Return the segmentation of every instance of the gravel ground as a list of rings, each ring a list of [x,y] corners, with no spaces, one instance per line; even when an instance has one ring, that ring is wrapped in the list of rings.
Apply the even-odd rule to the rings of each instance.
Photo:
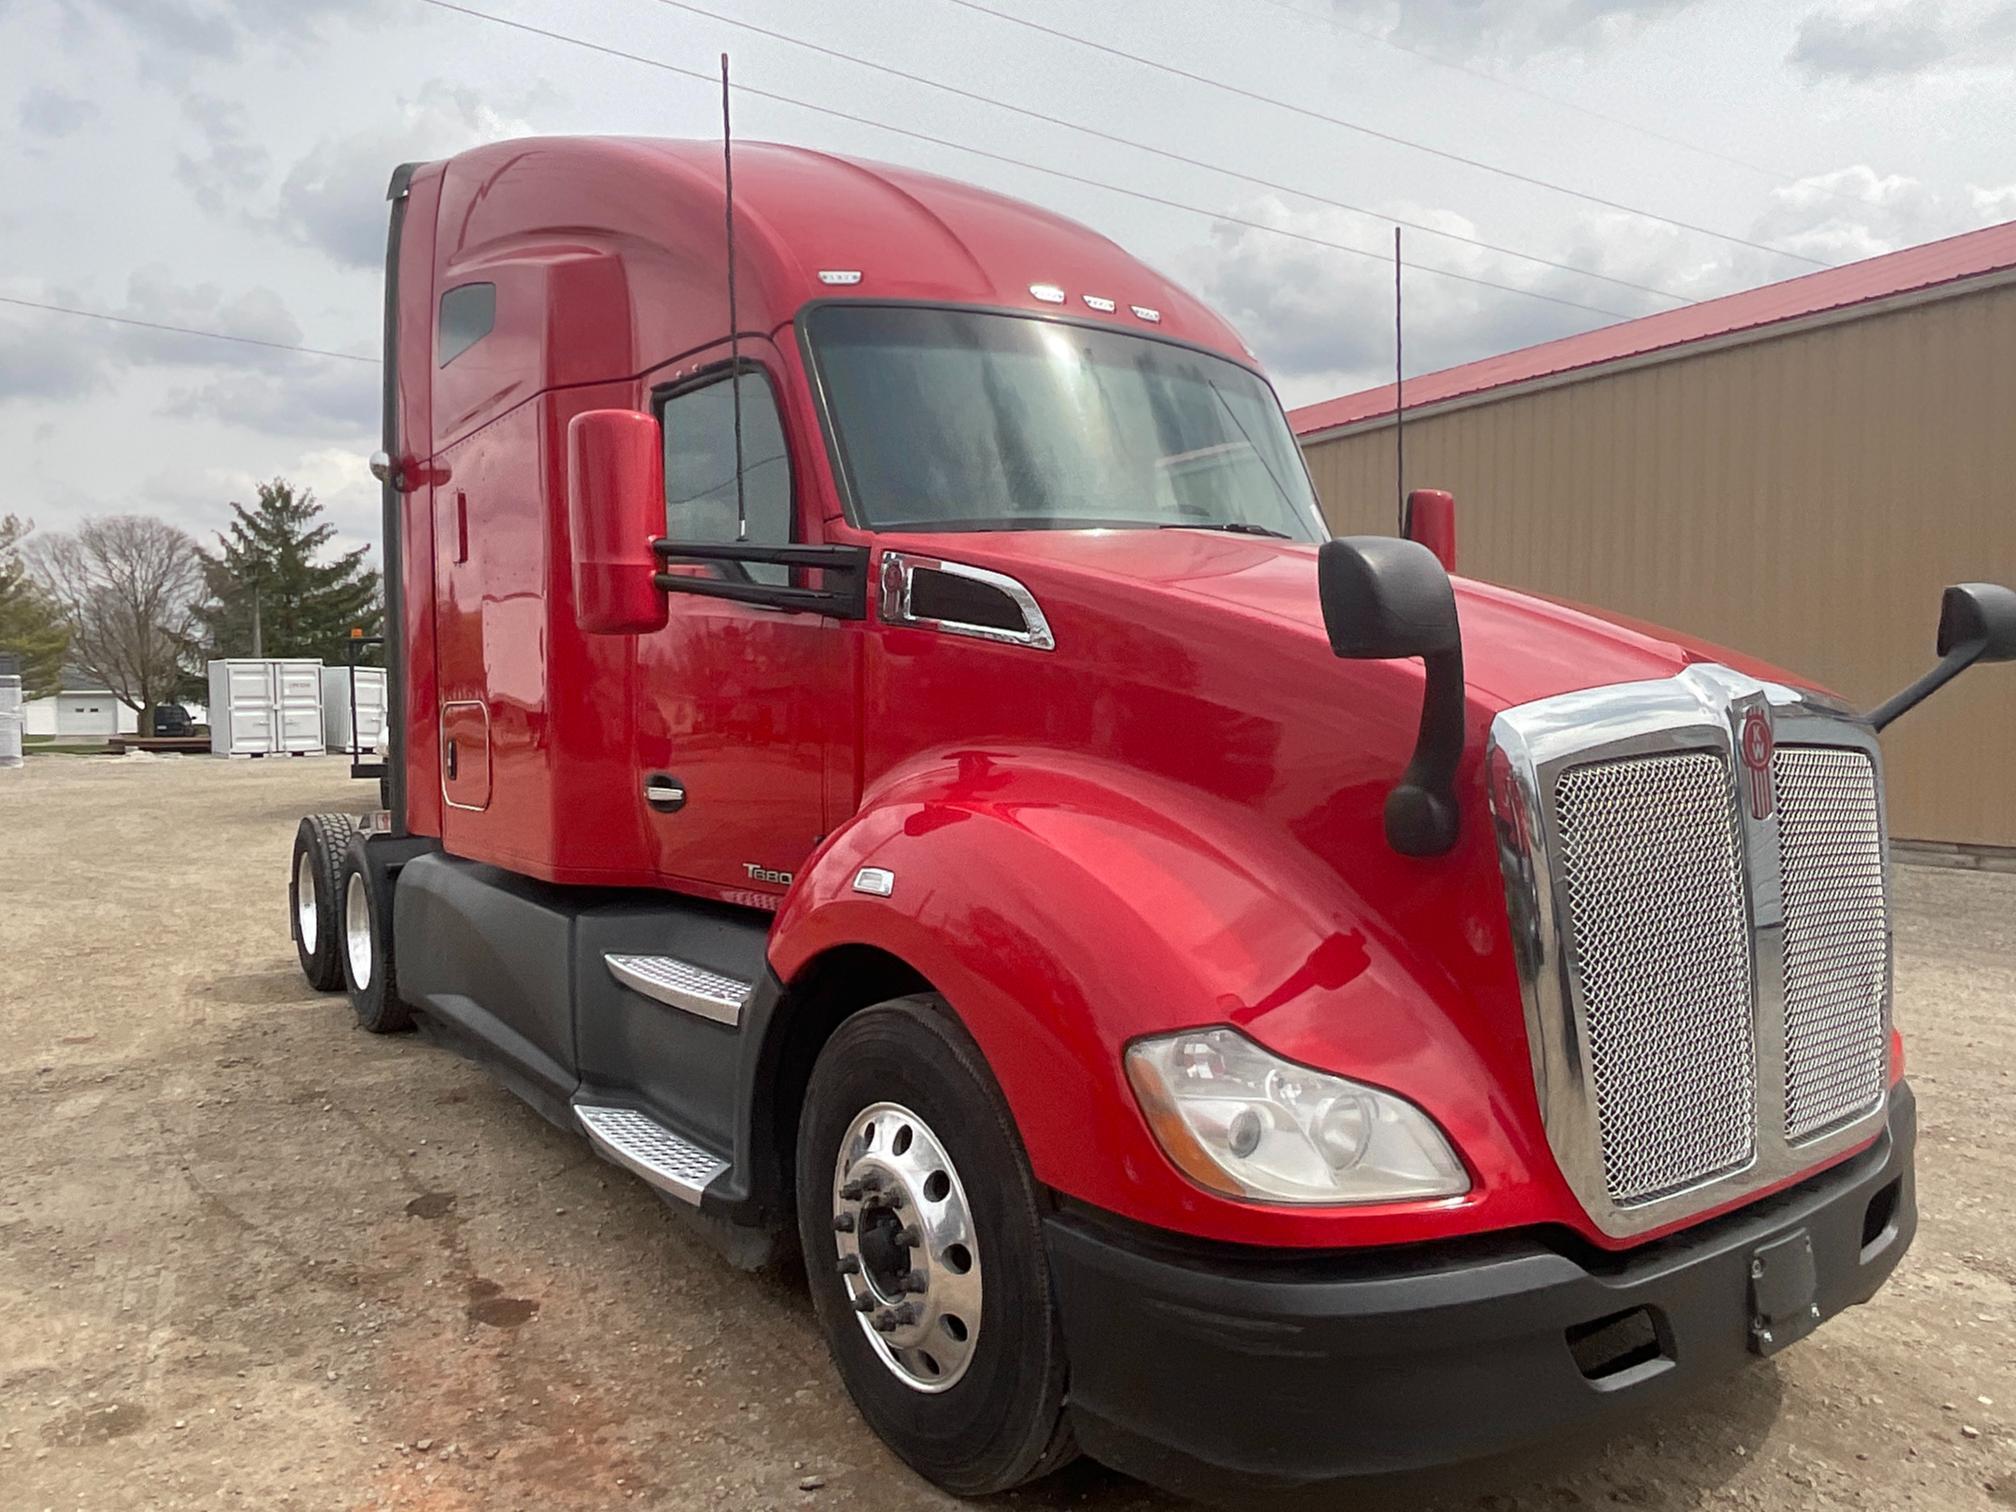
[[[307,809],[361,808],[365,791],[334,761],[42,758],[0,776],[0,1509],[43,1508],[853,1508],[892,1512],[957,1505],[908,1474],[858,1422],[830,1370],[799,1278],[733,1274],[654,1196],[442,1049],[356,1031],[343,998],[306,991],[284,927],[285,874],[296,818]],[[1904,868],[1899,873],[1897,993],[1921,1104],[1921,1235],[1885,1293],[1700,1403],[1547,1471],[1436,1505],[1452,1508],[2016,1508],[2016,1244],[2011,1045],[2016,1023],[2016,876]],[[1007,1501],[1018,1508],[1172,1508],[1170,1499],[1085,1464]]]

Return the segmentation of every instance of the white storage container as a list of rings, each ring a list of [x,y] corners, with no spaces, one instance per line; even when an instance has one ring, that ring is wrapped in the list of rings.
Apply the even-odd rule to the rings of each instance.
[[[318,660],[248,659],[213,660],[208,666],[210,727],[213,753],[229,755],[320,754],[323,750],[322,664]]]
[[[386,706],[386,671],[379,667],[324,666],[322,676],[324,745],[330,751],[361,757],[373,753],[383,735]],[[356,730],[351,730],[353,669]]]
[[[26,719],[22,691],[22,680],[18,675],[0,675],[0,768],[23,766],[23,735]]]

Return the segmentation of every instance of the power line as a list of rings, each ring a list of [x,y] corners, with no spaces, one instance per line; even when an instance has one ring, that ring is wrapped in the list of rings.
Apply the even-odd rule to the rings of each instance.
[[[377,365],[379,359],[375,357],[158,322],[81,309],[9,296],[0,295],[0,303],[46,312],[163,332]]]
[[[1234,224],[1385,263],[1385,254],[1211,209],[1010,156],[773,91],[739,83],[733,86],[738,92],[792,106],[955,151],[1228,224]],[[522,22],[465,7],[450,0],[418,0],[422,4],[714,85],[719,82],[707,73]],[[1630,313],[1418,263],[1414,271],[1621,320],[1634,318]]]
[[[1617,211],[1818,267],[1831,266],[1824,262],[1763,243],[1643,209],[1502,166],[1432,146],[1202,75],[1107,44],[1002,11],[974,0],[946,0],[950,4],[1112,56],[1204,86],[1393,144]]]
[[[1786,184],[1803,179],[1804,175],[1759,164],[1590,107],[1503,76],[1438,55],[1426,49],[1410,46],[1372,28],[1355,25],[1337,16],[1306,11],[1286,0],[1263,0],[1267,4],[1303,20],[1355,36],[1401,52],[1432,65],[1463,74],[1674,146]]]
[[[1045,113],[713,11],[685,0],[656,0],[660,4],[893,77],[1143,152],[1189,167],[1223,175],[1265,188],[1436,236],[1684,304],[1693,302],[1687,296],[1451,231],[1338,200],[1312,190],[1295,187]]]

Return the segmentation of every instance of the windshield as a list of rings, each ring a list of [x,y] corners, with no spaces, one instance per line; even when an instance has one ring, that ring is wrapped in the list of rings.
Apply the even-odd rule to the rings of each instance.
[[[1273,393],[1260,379],[1234,363],[1158,339],[1039,318],[925,307],[832,305],[813,312],[808,331],[859,524],[884,529],[1002,529],[1110,526],[1234,528],[1317,542],[1328,537],[1292,435]]]

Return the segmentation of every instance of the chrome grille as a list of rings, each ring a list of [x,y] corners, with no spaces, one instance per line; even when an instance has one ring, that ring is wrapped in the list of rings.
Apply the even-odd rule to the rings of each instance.
[[[1587,1036],[1604,1175],[1610,1200],[1620,1206],[1649,1201],[1737,1169],[1752,1157],[1756,1124],[1751,961],[1740,848],[1728,763],[1718,752],[1690,751],[1590,763],[1563,771],[1553,797],[1567,903],[1569,945]]]
[[[1877,788],[1873,764],[1859,751],[1835,748],[1784,746],[1772,759],[1784,908],[1786,1096],[1786,1138],[1799,1142],[1867,1111],[1881,1099],[1886,1081],[1889,968],[1883,862]]]

